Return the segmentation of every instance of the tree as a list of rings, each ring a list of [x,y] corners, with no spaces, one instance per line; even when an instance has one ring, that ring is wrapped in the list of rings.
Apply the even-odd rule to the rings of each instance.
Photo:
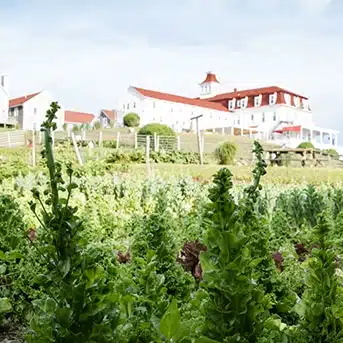
[[[124,125],[127,127],[138,127],[140,123],[140,116],[139,118],[138,114],[132,112],[127,114],[126,114],[123,119]]]

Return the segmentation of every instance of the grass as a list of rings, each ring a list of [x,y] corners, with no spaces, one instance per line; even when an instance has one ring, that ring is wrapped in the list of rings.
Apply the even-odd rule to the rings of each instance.
[[[343,169],[325,168],[305,168],[283,167],[268,167],[267,174],[263,179],[263,183],[278,184],[299,184],[310,183],[316,185],[320,185],[324,183],[329,184],[339,184],[343,178]],[[158,175],[162,177],[185,176],[190,176],[201,181],[208,181],[216,171],[223,167],[218,165],[188,165],[166,164],[151,164],[150,169],[150,174]],[[228,166],[234,176],[234,180],[237,182],[251,182],[251,172],[254,166]],[[146,165],[137,165],[130,165],[130,173],[147,173],[147,169]]]

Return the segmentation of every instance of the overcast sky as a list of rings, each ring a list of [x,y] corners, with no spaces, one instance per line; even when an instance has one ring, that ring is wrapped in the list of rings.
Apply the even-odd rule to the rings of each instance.
[[[67,108],[97,113],[100,108],[114,108],[130,85],[188,96],[197,96],[199,91],[198,83],[204,79],[206,72],[210,70],[216,73],[225,90],[236,88],[249,88],[266,85],[278,85],[310,97],[315,119],[319,125],[343,130],[343,117],[341,101],[343,93],[343,0],[154,0],[82,0],[43,1],[39,0],[0,0],[0,71],[9,74],[11,97],[46,89]]]

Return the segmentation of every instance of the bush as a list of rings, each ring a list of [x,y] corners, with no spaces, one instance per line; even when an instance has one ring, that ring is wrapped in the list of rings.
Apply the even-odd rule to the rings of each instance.
[[[219,164],[224,165],[228,165],[233,163],[237,150],[237,148],[235,144],[231,142],[225,142],[215,150],[215,155],[218,160]]]
[[[96,120],[93,125],[93,128],[96,130],[100,130],[101,126],[101,124],[99,120]]]
[[[159,136],[175,136],[175,133],[172,128],[169,127],[169,126],[157,123],[150,123],[141,128],[138,133],[141,135],[149,135],[153,136],[155,133]]]
[[[133,113],[128,113],[128,114],[124,116],[123,121],[125,126],[128,127],[138,127],[140,123],[140,116],[139,118],[138,114],[131,112]]]
[[[310,142],[303,142],[299,144],[297,148],[300,149],[314,149],[314,145]]]
[[[328,148],[325,152],[332,157],[339,157],[339,154],[335,149],[331,148],[329,150]]]

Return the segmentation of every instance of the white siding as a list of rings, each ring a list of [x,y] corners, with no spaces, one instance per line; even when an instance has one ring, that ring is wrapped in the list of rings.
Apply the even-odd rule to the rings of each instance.
[[[35,122],[36,130],[39,130],[42,123],[45,119],[47,110],[50,108],[50,104],[56,100],[52,98],[48,92],[44,91],[27,101],[23,105],[23,125],[22,129],[27,130],[32,130]],[[62,107],[57,114],[58,119],[57,124],[58,129],[61,130],[63,125],[64,117],[64,111]]]
[[[4,88],[0,85],[0,123],[6,123],[8,119],[8,114],[9,98],[7,93]]]

